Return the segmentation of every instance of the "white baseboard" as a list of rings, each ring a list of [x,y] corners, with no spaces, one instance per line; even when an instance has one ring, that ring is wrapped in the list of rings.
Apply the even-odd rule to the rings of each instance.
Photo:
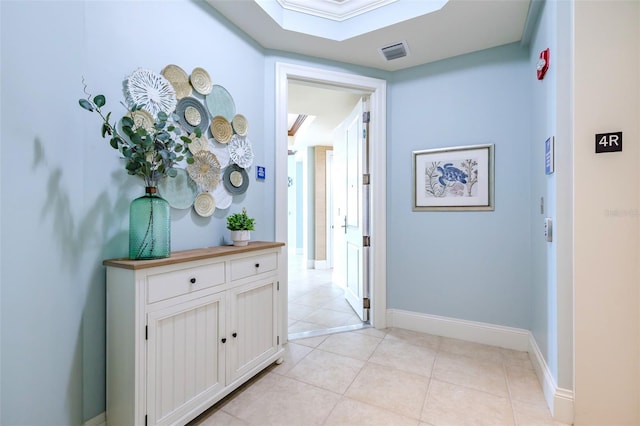
[[[329,269],[328,261],[326,260],[316,260],[314,265],[314,269],[320,270]]]
[[[527,352],[529,345],[529,331],[527,330],[457,319],[393,309],[388,309],[387,314],[387,326],[401,328],[436,335],[500,347]]]
[[[107,413],[103,412],[93,418],[86,421],[83,425],[84,426],[105,426],[106,424],[106,414]]]
[[[538,379],[541,384],[547,404],[554,419],[562,423],[573,424],[574,414],[574,392],[570,390],[558,387],[554,378],[532,334],[530,332],[530,339],[528,351],[530,355]]]
[[[542,354],[531,332],[527,330],[471,321],[470,321],[400,310],[390,309],[387,312],[387,327],[394,327],[436,335],[527,352],[529,353],[538,379],[541,384],[547,404],[554,419],[561,422],[569,424],[573,424],[574,400],[573,391],[558,387]]]

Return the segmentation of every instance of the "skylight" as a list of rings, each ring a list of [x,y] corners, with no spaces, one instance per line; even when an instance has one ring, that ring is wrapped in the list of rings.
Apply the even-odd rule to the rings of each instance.
[[[332,40],[341,41],[380,29],[407,20],[440,10],[449,0],[423,0],[419,1],[411,0],[254,0],[278,25],[287,30]]]

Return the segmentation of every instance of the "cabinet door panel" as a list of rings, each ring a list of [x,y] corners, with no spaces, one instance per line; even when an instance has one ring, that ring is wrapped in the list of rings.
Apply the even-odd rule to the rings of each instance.
[[[148,366],[147,373],[147,412],[149,424],[171,424],[192,408],[219,392],[225,386],[223,356],[219,343],[224,325],[224,312],[223,295],[215,294],[169,308],[165,310],[150,313],[148,319],[149,334],[147,345]]]
[[[230,329],[231,335],[236,334],[232,339],[227,354],[230,367],[230,382],[245,373],[277,351],[276,302],[276,284],[273,279],[266,282],[252,283],[232,290],[230,310],[231,316],[231,325]]]

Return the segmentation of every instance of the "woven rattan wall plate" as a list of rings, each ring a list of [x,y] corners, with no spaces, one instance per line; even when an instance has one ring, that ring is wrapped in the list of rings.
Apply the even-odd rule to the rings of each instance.
[[[211,127],[211,132],[214,137],[218,142],[226,144],[230,141],[233,135],[233,130],[231,125],[225,117],[221,116],[216,116],[212,118]]]
[[[220,166],[215,155],[208,151],[201,151],[193,155],[194,163],[187,165],[187,170],[191,178],[205,191],[213,190],[218,184],[220,180],[220,175],[221,171]]]
[[[208,95],[212,90],[213,85],[210,77],[207,71],[202,68],[194,68],[191,74],[190,79],[191,84],[195,90],[199,93],[203,95]]]
[[[214,198],[211,194],[207,192],[199,193],[194,202],[194,208],[197,214],[203,217],[207,217],[211,216],[214,212],[216,207]]]
[[[176,98],[181,99],[185,97],[191,96],[192,92],[192,88],[189,82],[189,78],[186,72],[180,67],[172,64],[165,66],[161,72],[161,74],[170,82],[174,89],[176,93]]]
[[[234,130],[236,134],[243,136],[247,136],[249,126],[246,117],[241,114],[236,114],[233,119],[232,121],[232,125]]]

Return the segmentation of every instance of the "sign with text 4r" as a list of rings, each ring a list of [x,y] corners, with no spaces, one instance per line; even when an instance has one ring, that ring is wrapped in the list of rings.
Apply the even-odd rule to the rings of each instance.
[[[622,132],[614,132],[610,133],[595,134],[595,153],[611,152],[622,151]]]

